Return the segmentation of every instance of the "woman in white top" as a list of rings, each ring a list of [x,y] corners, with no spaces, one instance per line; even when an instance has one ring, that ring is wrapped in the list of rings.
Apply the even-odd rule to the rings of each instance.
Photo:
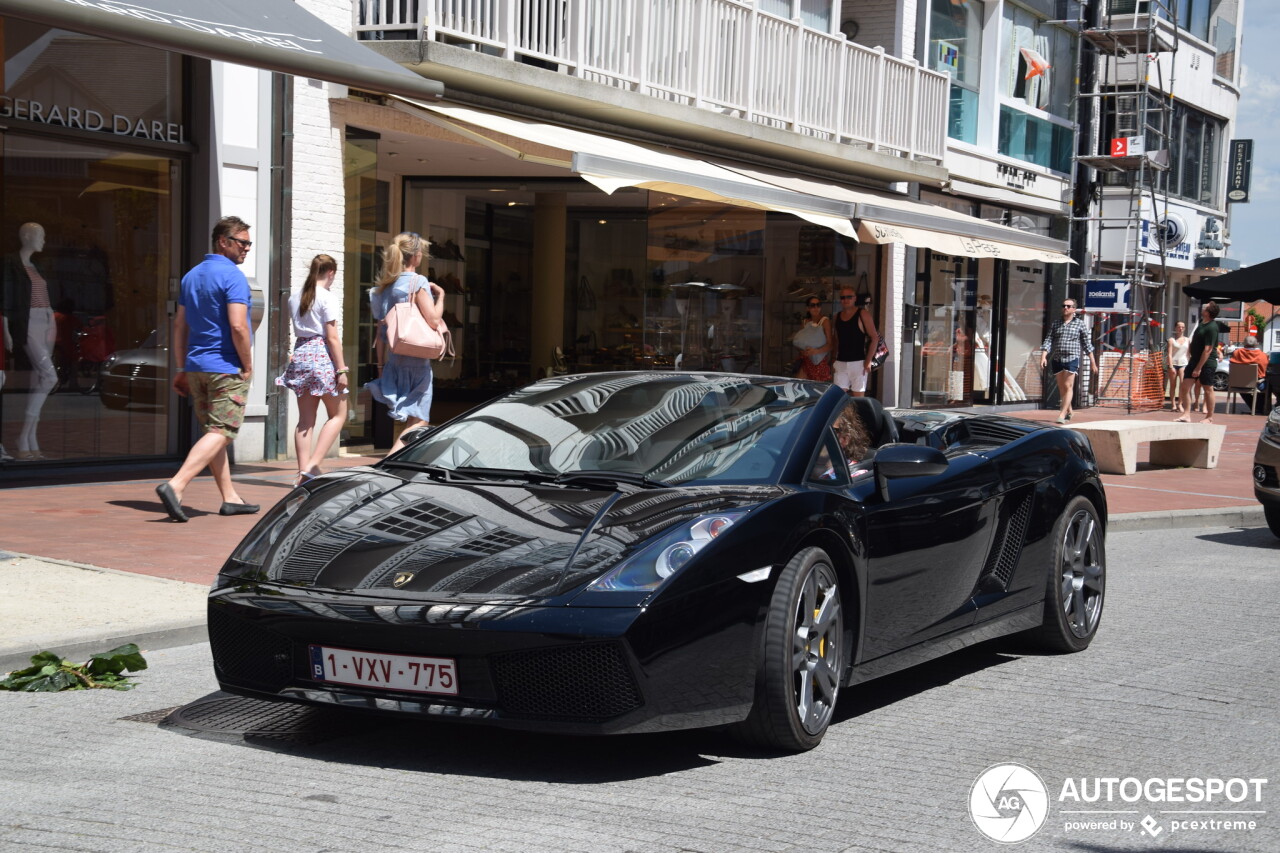
[[[330,255],[320,254],[313,259],[308,277],[302,286],[291,294],[289,302],[296,341],[290,362],[283,376],[276,378],[276,384],[290,388],[297,396],[299,419],[295,432],[295,447],[298,466],[296,486],[321,474],[320,463],[337,439],[346,420],[349,369],[344,364],[340,335],[337,325],[337,307],[330,292],[338,264]],[[311,440],[321,399],[325,404],[328,418],[317,434],[313,445]]]
[[[1180,392],[1181,385],[1184,380],[1185,369],[1188,363],[1190,339],[1185,335],[1186,325],[1184,321],[1178,321],[1175,325],[1174,335],[1167,339],[1166,364],[1166,377],[1171,390],[1172,410],[1176,412],[1182,412]]]

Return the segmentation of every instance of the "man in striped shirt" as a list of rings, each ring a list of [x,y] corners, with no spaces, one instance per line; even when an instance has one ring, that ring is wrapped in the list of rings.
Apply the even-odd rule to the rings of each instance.
[[[1056,423],[1063,424],[1072,419],[1072,399],[1075,381],[1083,355],[1087,353],[1091,367],[1091,375],[1097,375],[1097,365],[1087,326],[1082,319],[1076,316],[1076,301],[1071,298],[1065,298],[1063,304],[1062,318],[1053,324],[1042,345],[1041,369],[1045,369],[1051,361],[1062,407]]]

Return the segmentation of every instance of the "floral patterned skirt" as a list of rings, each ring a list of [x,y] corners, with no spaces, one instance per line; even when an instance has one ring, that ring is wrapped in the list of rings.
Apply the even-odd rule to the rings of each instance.
[[[296,339],[292,356],[284,374],[276,379],[276,384],[290,389],[300,396],[308,393],[314,396],[337,396],[340,392],[337,386],[335,371],[324,338],[320,336]]]
[[[832,367],[830,361],[824,360],[814,365],[810,359],[805,358],[801,366],[805,378],[809,380],[828,382],[832,381]]]

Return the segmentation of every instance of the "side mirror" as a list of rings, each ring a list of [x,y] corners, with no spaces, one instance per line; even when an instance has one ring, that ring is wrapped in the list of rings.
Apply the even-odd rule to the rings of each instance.
[[[889,481],[893,478],[927,476],[934,476],[945,472],[948,466],[948,461],[944,454],[936,448],[924,445],[900,443],[885,445],[877,449],[873,462],[877,484],[881,498],[885,501],[889,501]]]

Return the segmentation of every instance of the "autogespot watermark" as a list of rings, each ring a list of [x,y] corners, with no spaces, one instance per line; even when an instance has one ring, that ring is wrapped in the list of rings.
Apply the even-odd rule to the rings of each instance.
[[[1054,802],[1043,779],[1034,771],[1020,764],[1009,763],[991,766],[977,777],[970,791],[969,812],[978,831],[995,841],[1011,845],[1028,839],[1049,822],[1051,809],[1056,805],[1055,822],[1068,837],[1099,837],[1109,833],[1135,833],[1146,841],[1181,835],[1188,841],[1213,848],[1235,835],[1257,831],[1265,818],[1264,797],[1267,778],[1220,776],[1151,777],[1066,777],[1062,782]]]

